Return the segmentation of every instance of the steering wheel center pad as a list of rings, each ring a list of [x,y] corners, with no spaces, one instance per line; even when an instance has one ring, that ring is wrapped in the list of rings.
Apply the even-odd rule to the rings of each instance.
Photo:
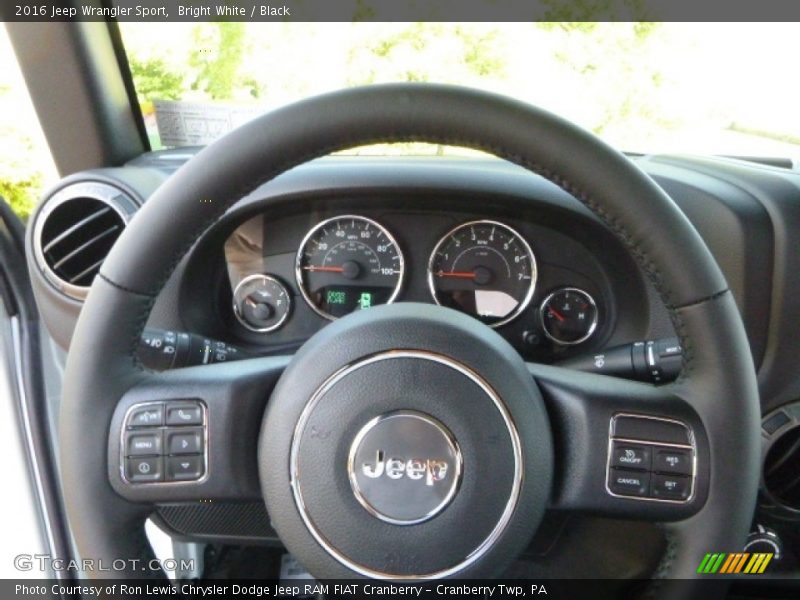
[[[433,304],[398,303],[355,313],[326,327],[306,343],[283,374],[267,405],[259,445],[259,470],[269,514],[279,535],[312,572],[343,578],[355,571],[368,576],[395,579],[489,574],[524,549],[541,520],[550,492],[553,467],[551,431],[542,396],[515,349],[489,327],[475,327],[474,318]],[[451,502],[432,518],[405,525],[387,523],[363,510],[348,482],[348,453],[363,424],[374,419],[409,411],[432,418],[450,433],[463,458],[463,474]],[[443,481],[406,480],[402,470],[396,470],[391,481],[384,473],[378,491],[397,495],[398,508],[427,507],[426,488],[450,483],[457,467],[449,458]],[[422,426],[408,426],[393,439],[390,431],[378,432],[376,450],[386,453],[385,460],[428,459],[423,454],[431,437]],[[385,554],[389,551],[400,557],[387,572]]]

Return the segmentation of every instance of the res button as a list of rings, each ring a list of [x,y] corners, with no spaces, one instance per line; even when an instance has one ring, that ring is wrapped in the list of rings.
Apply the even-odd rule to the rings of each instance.
[[[661,473],[691,475],[692,473],[692,460],[690,451],[686,450],[660,450],[656,452],[653,466],[653,470]]]

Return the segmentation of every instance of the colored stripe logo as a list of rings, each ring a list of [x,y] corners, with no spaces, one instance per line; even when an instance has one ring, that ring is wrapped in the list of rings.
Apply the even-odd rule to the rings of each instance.
[[[698,574],[763,574],[775,554],[772,553],[707,553],[696,570]]]

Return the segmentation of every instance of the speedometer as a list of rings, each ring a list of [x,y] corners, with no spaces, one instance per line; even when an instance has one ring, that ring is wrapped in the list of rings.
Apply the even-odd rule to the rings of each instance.
[[[310,230],[302,241],[296,259],[296,277],[301,294],[315,312],[328,319],[335,319],[351,312],[394,301],[400,290],[404,274],[404,261],[402,253],[394,238],[383,226],[372,220],[361,216],[348,215],[331,218],[320,223]]]
[[[474,316],[492,327],[498,327],[511,321],[527,307],[533,295],[537,274],[536,261],[530,246],[520,234],[506,225],[495,221],[481,220],[463,224],[450,231],[437,244],[429,260],[428,275],[429,286],[434,299],[438,304],[459,310]]]

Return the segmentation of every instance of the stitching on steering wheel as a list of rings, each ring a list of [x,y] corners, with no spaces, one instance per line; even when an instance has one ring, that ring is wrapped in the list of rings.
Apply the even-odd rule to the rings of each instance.
[[[651,600],[656,597],[662,585],[663,581],[667,578],[676,557],[678,546],[677,537],[671,532],[667,530],[665,534],[667,545],[664,555],[652,576],[649,583],[641,596],[642,600]]]

